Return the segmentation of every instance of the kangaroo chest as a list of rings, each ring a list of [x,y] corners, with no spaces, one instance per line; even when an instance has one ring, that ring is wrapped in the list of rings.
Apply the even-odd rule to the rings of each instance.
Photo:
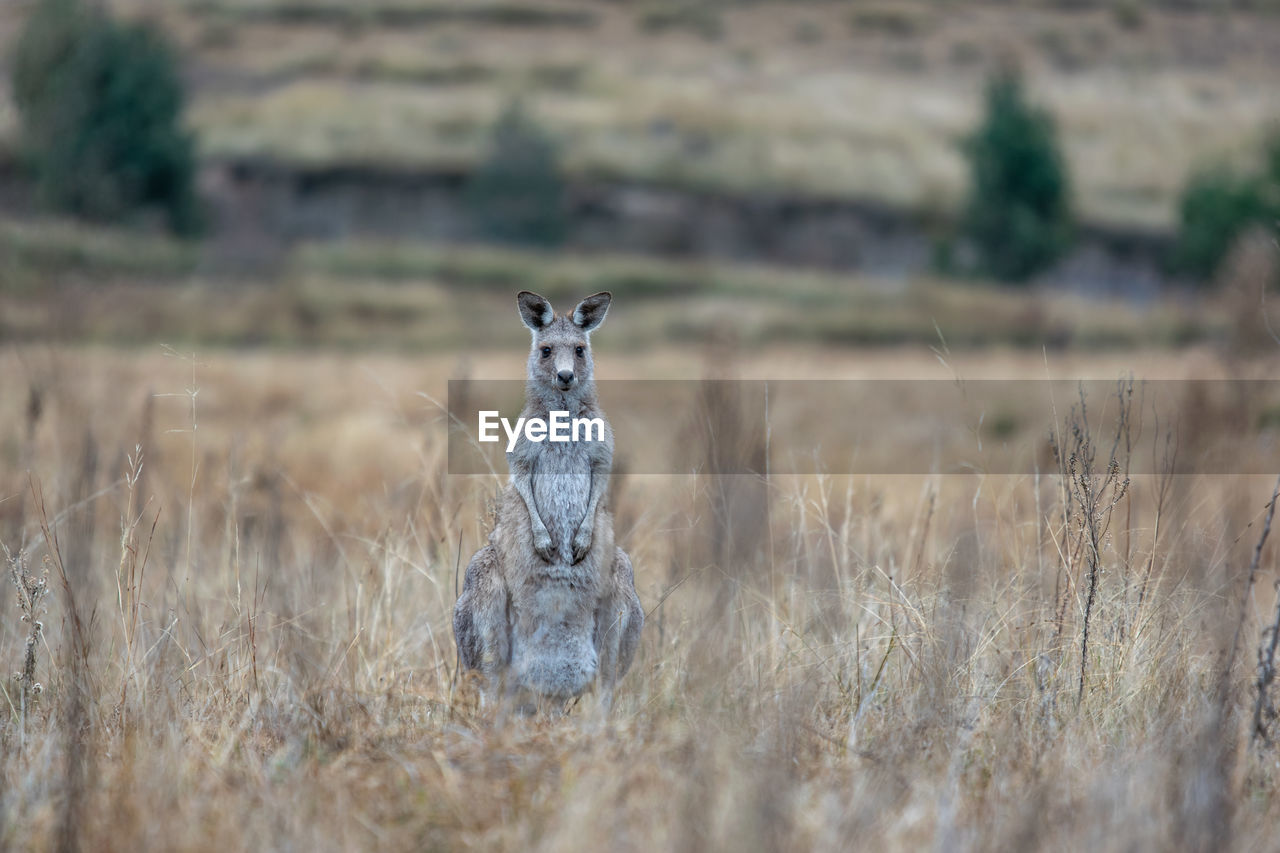
[[[536,460],[532,474],[532,489],[538,513],[551,534],[562,557],[570,558],[572,553],[572,538],[586,514],[591,487],[591,458],[582,443],[569,442],[544,445]]]

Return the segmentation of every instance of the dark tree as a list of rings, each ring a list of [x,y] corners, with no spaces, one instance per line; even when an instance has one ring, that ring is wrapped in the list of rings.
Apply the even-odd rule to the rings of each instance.
[[[1264,153],[1262,174],[1239,174],[1224,167],[1208,168],[1193,175],[1183,190],[1179,207],[1179,231],[1172,255],[1172,264],[1175,270],[1203,282],[1211,280],[1228,253],[1245,232],[1255,227],[1274,228],[1280,223],[1280,133],[1276,133],[1269,141]]]
[[[504,111],[492,128],[488,152],[473,174],[468,190],[468,201],[478,226],[487,237],[502,242],[540,246],[555,246],[563,240],[566,227],[565,185],[560,171],[558,151],[554,142],[536,123],[516,101]]]
[[[58,209],[96,220],[116,220],[148,207],[163,210],[173,231],[189,234],[197,228],[199,218],[194,187],[196,164],[193,139],[181,126],[185,96],[177,62],[166,40],[151,26],[118,22],[97,8],[89,9],[77,0],[42,0],[34,8],[14,50],[12,62],[13,91],[22,122],[23,151],[47,203]]]
[[[987,85],[984,123],[964,142],[971,173],[970,193],[963,214],[963,231],[976,248],[982,272],[1003,281],[1024,282],[1052,264],[1068,246],[1071,230],[1068,169],[1058,144],[1055,125],[1048,113],[1027,103],[1019,76],[1009,71],[998,74]]]

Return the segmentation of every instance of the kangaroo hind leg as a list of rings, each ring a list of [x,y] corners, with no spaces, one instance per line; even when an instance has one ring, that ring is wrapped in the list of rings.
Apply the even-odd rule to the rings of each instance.
[[[480,671],[486,683],[486,693],[492,694],[510,661],[511,655],[510,631],[508,619],[508,592],[501,572],[497,549],[490,543],[475,554],[467,566],[463,588],[454,609],[453,624],[460,669]]]

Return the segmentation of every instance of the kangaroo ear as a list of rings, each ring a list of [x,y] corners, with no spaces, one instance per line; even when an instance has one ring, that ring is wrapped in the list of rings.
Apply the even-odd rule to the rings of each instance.
[[[572,322],[585,332],[590,332],[602,324],[604,320],[611,301],[611,293],[606,291],[589,296],[577,305],[572,314]]]
[[[518,306],[522,320],[527,327],[536,332],[548,326],[554,318],[554,313],[551,305],[543,296],[527,291],[521,291],[517,297]]]

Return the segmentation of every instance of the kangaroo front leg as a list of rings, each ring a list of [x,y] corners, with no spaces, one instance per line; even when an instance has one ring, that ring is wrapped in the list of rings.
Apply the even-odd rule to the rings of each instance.
[[[553,560],[554,546],[549,530],[537,510],[531,486],[531,473],[522,466],[516,472],[512,479],[512,483],[518,495],[522,498],[528,512],[532,537],[532,544],[535,552],[539,558],[546,562]]]
[[[586,512],[574,535],[572,542],[573,550],[572,559],[573,565],[581,562],[590,551],[593,541],[596,515],[598,504],[607,487],[609,462],[602,463],[597,460],[592,464],[591,484]]]

